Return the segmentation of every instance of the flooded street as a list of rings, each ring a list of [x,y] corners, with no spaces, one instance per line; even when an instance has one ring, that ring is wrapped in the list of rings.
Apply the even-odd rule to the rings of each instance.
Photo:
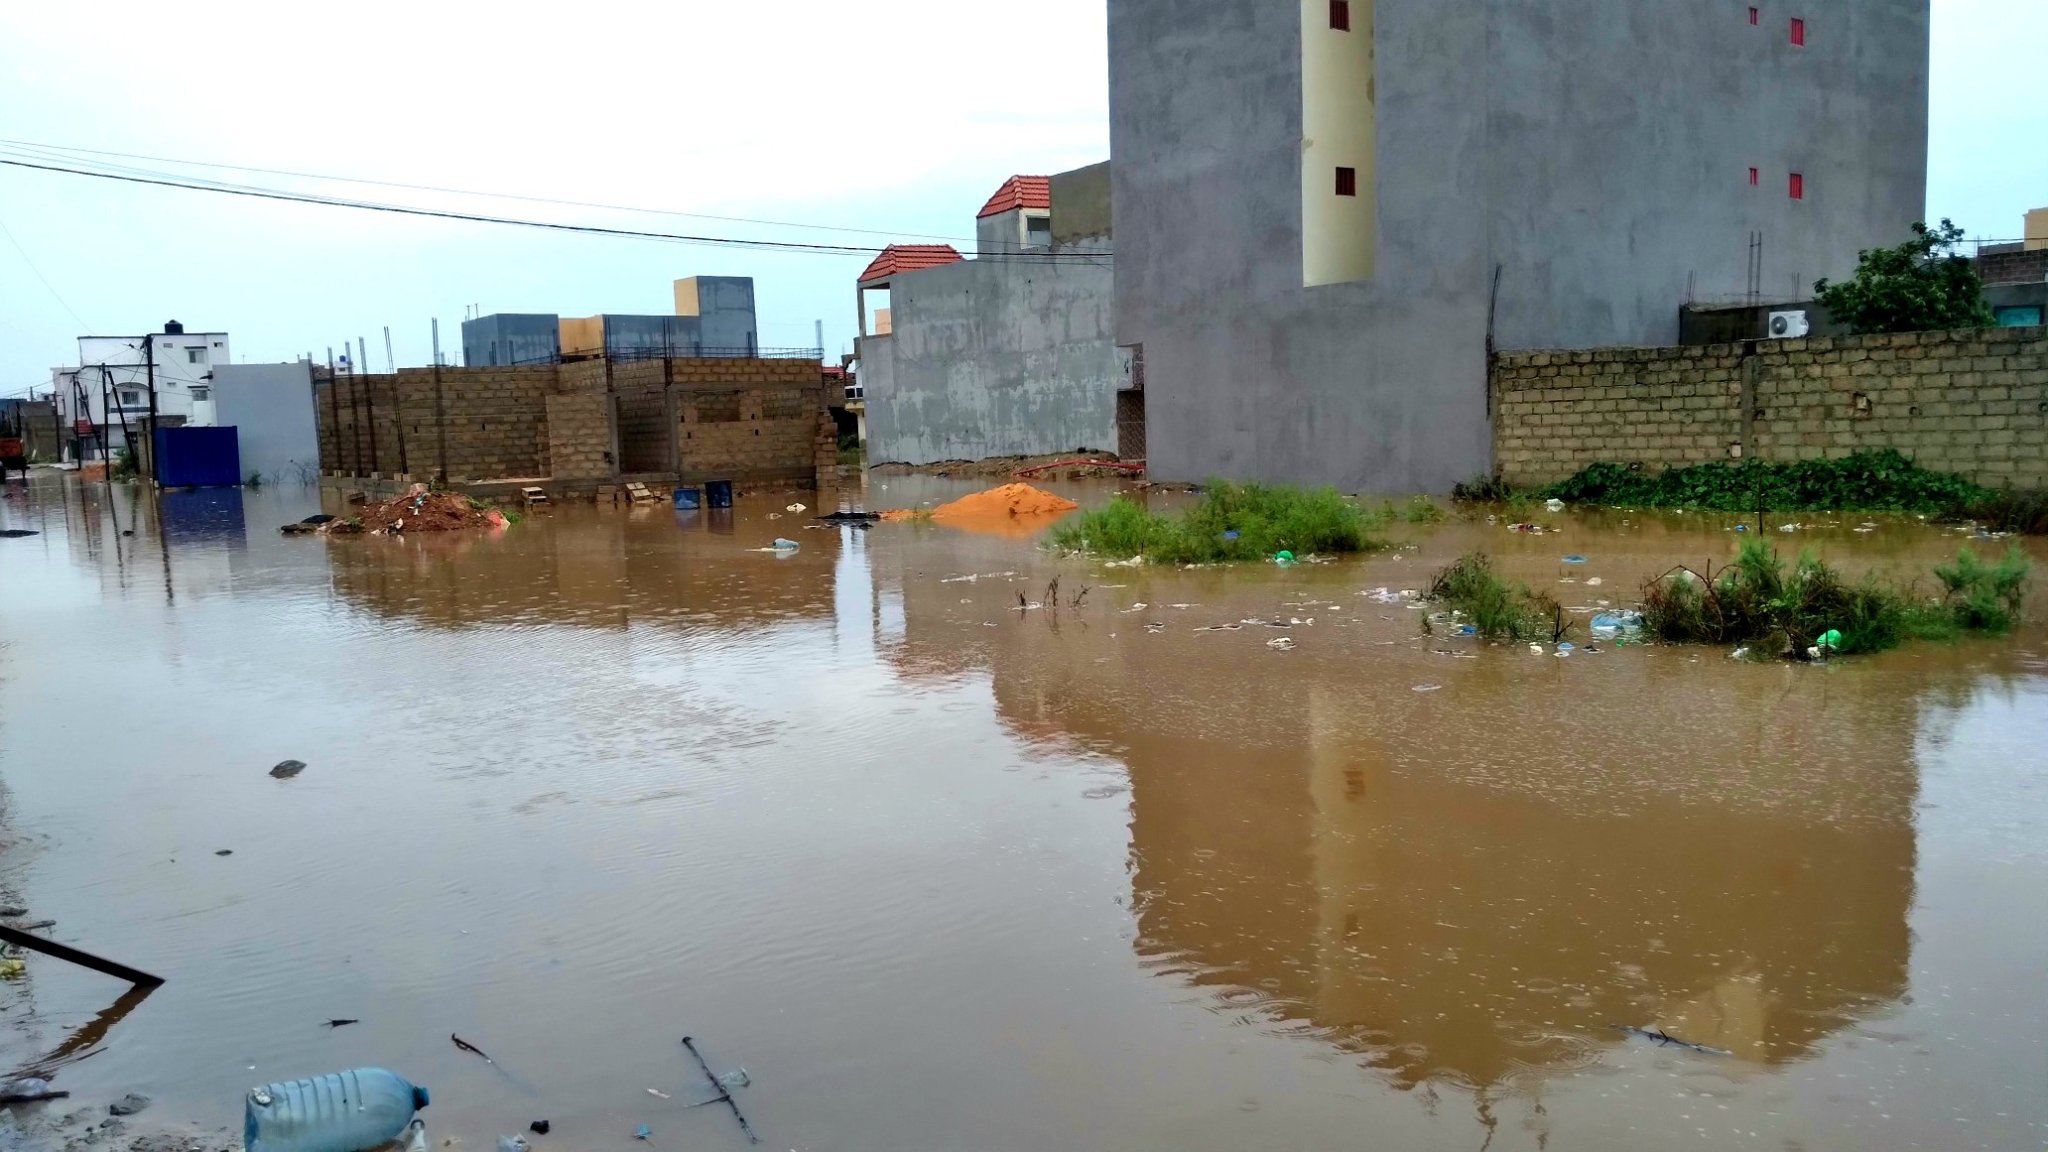
[[[140,494],[41,475],[0,505],[0,567],[0,896],[56,923],[52,937],[162,975],[168,982],[60,1069],[56,1084],[88,1104],[142,1091],[165,1119],[237,1126],[248,1085],[374,1063],[431,1088],[430,1132],[472,1152],[546,1117],[536,1149],[629,1150],[642,1123],[656,1152],[745,1146],[727,1112],[685,1106],[698,1076],[680,1037],[754,1078],[738,1098],[769,1149],[2031,1149],[2048,1138],[2048,547],[2034,541],[2033,623],[2009,639],[1925,645],[1823,667],[1737,662],[1716,648],[1630,647],[1557,656],[1421,634],[1417,611],[1364,593],[1425,586],[1429,572],[1475,547],[1572,608],[1627,603],[1654,573],[1735,553],[1727,516],[1537,515],[1562,531],[1533,537],[1479,522],[1392,530],[1409,548],[1349,563],[1175,571],[1056,559],[1027,538],[914,523],[808,529],[781,497],[747,497],[733,513],[561,506],[499,533],[284,539],[276,526],[321,509],[312,489]],[[0,986],[10,1068],[56,1048],[121,995],[119,983],[33,955],[26,979]],[[1925,524],[1805,516],[1815,527],[1773,542],[1922,578],[1961,538]],[[879,477],[841,498],[874,509],[952,498],[975,483]],[[1659,1027],[1726,1056],[1634,1040],[1613,1026]],[[1089,503],[1110,486],[1047,485]],[[287,757],[309,766],[294,780],[265,774]]]

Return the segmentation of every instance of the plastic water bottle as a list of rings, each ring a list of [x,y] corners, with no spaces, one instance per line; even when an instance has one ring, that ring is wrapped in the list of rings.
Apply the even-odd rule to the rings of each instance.
[[[429,1105],[429,1093],[386,1069],[365,1068],[252,1088],[247,1095],[245,1110],[245,1152],[364,1152],[395,1140],[405,1133],[417,1110]]]

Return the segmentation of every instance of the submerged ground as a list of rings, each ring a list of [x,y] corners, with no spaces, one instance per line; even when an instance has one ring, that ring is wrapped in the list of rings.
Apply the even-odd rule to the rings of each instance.
[[[41,475],[0,504],[0,566],[0,887],[64,941],[158,972],[169,982],[57,1070],[75,1105],[145,1092],[161,1119],[233,1126],[247,1085],[363,1064],[387,1064],[433,1089],[432,1135],[474,1150],[547,1117],[539,1149],[628,1150],[641,1123],[660,1152],[742,1145],[728,1114],[683,1107],[694,1075],[680,1036],[754,1076],[739,1098],[769,1147],[804,1149],[1211,1149],[1353,1147],[1538,1149],[2038,1148],[2048,1136],[2048,771],[2048,631],[1817,666],[1740,663],[1711,648],[1630,647],[1557,656],[1420,634],[1416,610],[1380,599],[1473,548],[1576,609],[1626,603],[1654,572],[1734,554],[1730,517],[1541,513],[1543,536],[1478,522],[1397,529],[1414,548],[1347,563],[1175,571],[1051,557],[1023,538],[914,523],[808,530],[784,497],[747,499],[731,514],[559,507],[507,530],[405,538],[280,538],[275,526],[321,509],[312,490],[140,495]],[[58,1047],[120,994],[113,982],[31,956],[26,977],[0,986],[10,1068]],[[1813,545],[1844,566],[1923,574],[1963,538],[1914,521],[1808,516],[1784,546]],[[822,501],[903,508],[972,491],[967,482],[896,476]],[[1633,1042],[1612,1024],[1661,1027],[1731,1056]],[[266,775],[287,757],[309,765],[293,780]],[[1088,502],[1110,486],[1048,485]]]

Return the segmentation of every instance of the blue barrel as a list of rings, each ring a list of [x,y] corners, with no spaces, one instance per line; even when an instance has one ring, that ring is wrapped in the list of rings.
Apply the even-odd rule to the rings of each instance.
[[[711,508],[731,508],[733,503],[733,483],[728,480],[716,480],[706,482],[704,487],[707,506]]]
[[[245,1107],[245,1152],[364,1152],[392,1141],[403,1134],[417,1110],[429,1105],[429,1093],[386,1069],[364,1068],[289,1082],[272,1083],[249,1090]]]

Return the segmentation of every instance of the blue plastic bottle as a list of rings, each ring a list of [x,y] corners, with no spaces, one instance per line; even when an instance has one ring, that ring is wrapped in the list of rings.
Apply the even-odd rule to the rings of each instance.
[[[247,1095],[245,1110],[245,1147],[248,1152],[367,1152],[402,1136],[418,1110],[429,1105],[429,1093],[386,1069],[365,1068],[252,1088]]]

